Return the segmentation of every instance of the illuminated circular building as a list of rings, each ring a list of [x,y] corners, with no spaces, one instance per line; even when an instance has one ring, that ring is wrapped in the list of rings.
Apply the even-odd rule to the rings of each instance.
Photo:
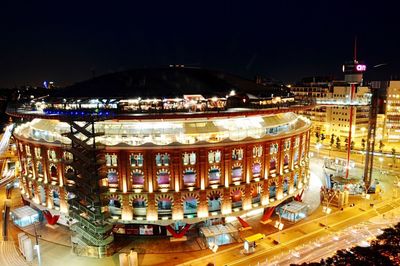
[[[266,86],[232,75],[215,71],[178,67],[153,69],[141,69],[106,75],[65,88],[49,90],[49,96],[8,107],[8,113],[15,117],[24,118],[14,131],[14,136],[17,141],[21,168],[21,181],[23,194],[35,203],[68,215],[78,222],[71,227],[79,237],[74,241],[74,252],[103,257],[113,239],[112,230],[117,233],[136,234],[166,234],[166,226],[193,224],[229,216],[239,216],[252,211],[275,205],[300,191],[308,179],[308,158],[310,122],[293,112],[310,106],[296,102],[286,88],[279,86]],[[82,251],[83,243],[99,249],[95,251]]]

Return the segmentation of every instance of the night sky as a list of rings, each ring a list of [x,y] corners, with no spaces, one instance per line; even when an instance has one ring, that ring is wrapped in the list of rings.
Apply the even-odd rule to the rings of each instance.
[[[45,80],[51,80],[62,86],[103,74],[132,68],[162,66],[177,64],[222,70],[252,78],[257,74],[288,82],[298,80],[305,76],[320,75],[334,75],[340,79],[341,64],[347,60],[352,60],[354,36],[358,39],[358,58],[365,60],[371,71],[369,75],[398,75],[400,71],[400,29],[399,4],[382,1],[247,1],[133,1],[121,2],[81,1],[77,2],[65,1],[29,1],[1,1],[0,12],[0,87],[12,87],[29,84],[38,86]],[[389,65],[376,69],[371,66],[385,62]]]

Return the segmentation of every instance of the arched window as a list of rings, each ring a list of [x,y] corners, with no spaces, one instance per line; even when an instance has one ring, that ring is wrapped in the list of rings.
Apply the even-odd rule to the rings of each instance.
[[[211,168],[209,171],[209,182],[212,184],[218,184],[220,181],[220,170],[217,168]]]
[[[232,209],[233,208],[238,208],[242,207],[242,200],[243,192],[239,189],[231,192]]]
[[[243,171],[241,166],[234,166],[232,169],[232,180],[235,181],[240,181],[242,178]]]
[[[110,169],[107,174],[107,178],[109,187],[117,187],[118,185],[118,174],[115,169]]]
[[[197,213],[197,199],[193,197],[188,197],[184,200],[183,204],[184,210],[184,214],[193,214]]]
[[[53,203],[55,207],[60,207],[60,202],[59,193],[58,191],[54,189],[53,191],[52,189],[52,193]]]
[[[242,200],[242,191],[240,190],[236,190],[232,192],[231,197],[232,202],[237,202]]]
[[[299,153],[298,149],[297,149],[294,154],[294,159],[293,157],[294,163],[296,163],[298,162]]]
[[[172,206],[172,203],[170,199],[166,198],[163,198],[158,201],[158,210],[171,210]]]
[[[45,188],[44,190],[43,186],[39,186],[40,196],[41,201],[42,205],[46,204],[46,197]]]
[[[133,212],[135,216],[146,216],[147,210],[146,208],[147,206],[146,200],[143,198],[135,198],[132,202]]]
[[[294,187],[297,188],[298,178],[298,173],[295,173],[294,176]]]
[[[43,164],[40,162],[38,162],[37,165],[37,171],[39,175],[43,175]]]
[[[108,208],[109,206],[110,213],[112,216],[116,216],[120,217],[121,215],[122,210],[121,209],[121,202],[116,198],[110,198]]]
[[[131,173],[132,181],[132,185],[135,187],[140,187],[144,186],[144,176],[142,172],[140,171],[134,171]]]
[[[276,196],[276,184],[274,181],[269,187],[269,198],[275,198]]]
[[[289,162],[289,155],[287,154],[285,154],[284,159],[284,166],[288,166]]]
[[[270,170],[275,170],[276,168],[276,159],[275,158],[271,158],[270,163]]]
[[[192,169],[188,169],[184,171],[183,178],[184,185],[189,186],[194,186],[196,182],[196,174],[194,170]]]
[[[283,192],[286,193],[288,192],[289,182],[287,176],[284,180],[283,185]]]
[[[252,171],[253,177],[259,177],[261,174],[261,164],[257,162],[258,163],[254,163],[252,167]]]
[[[50,172],[51,182],[53,185],[57,185],[58,183],[58,174],[57,167],[55,165],[51,165],[50,168]]]
[[[170,173],[168,171],[164,170],[160,170],[157,175],[157,181],[159,186],[164,187],[168,187],[170,184]]]
[[[221,208],[221,199],[220,194],[216,193],[213,193],[209,195],[208,200],[208,209],[210,212],[215,211],[219,211]]]
[[[56,181],[57,179],[57,170],[56,166],[52,165],[50,168],[50,175],[53,180],[53,177]]]

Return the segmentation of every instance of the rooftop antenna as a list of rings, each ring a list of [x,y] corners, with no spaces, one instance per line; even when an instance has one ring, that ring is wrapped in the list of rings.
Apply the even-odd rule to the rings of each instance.
[[[354,43],[354,62],[357,63],[358,63],[357,60],[357,36],[355,36]]]

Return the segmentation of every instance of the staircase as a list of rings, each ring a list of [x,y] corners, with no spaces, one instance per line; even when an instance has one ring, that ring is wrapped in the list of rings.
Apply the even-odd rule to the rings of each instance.
[[[70,228],[76,233],[72,236],[73,250],[74,253],[81,256],[100,257],[111,255],[111,249],[110,245],[114,240],[111,233],[112,225],[107,222],[107,218],[110,216],[108,212],[108,202],[102,200],[100,196],[104,190],[100,187],[99,182],[102,177],[99,173],[102,161],[98,157],[100,147],[96,145],[96,137],[103,135],[105,133],[95,132],[95,117],[87,117],[88,121],[78,122],[72,120],[66,121],[70,126],[70,131],[62,135],[71,140],[71,145],[63,147],[73,155],[73,161],[68,163],[73,167],[74,172],[66,175],[67,181],[66,190],[75,194],[74,198],[68,200],[70,216],[79,221]]]

